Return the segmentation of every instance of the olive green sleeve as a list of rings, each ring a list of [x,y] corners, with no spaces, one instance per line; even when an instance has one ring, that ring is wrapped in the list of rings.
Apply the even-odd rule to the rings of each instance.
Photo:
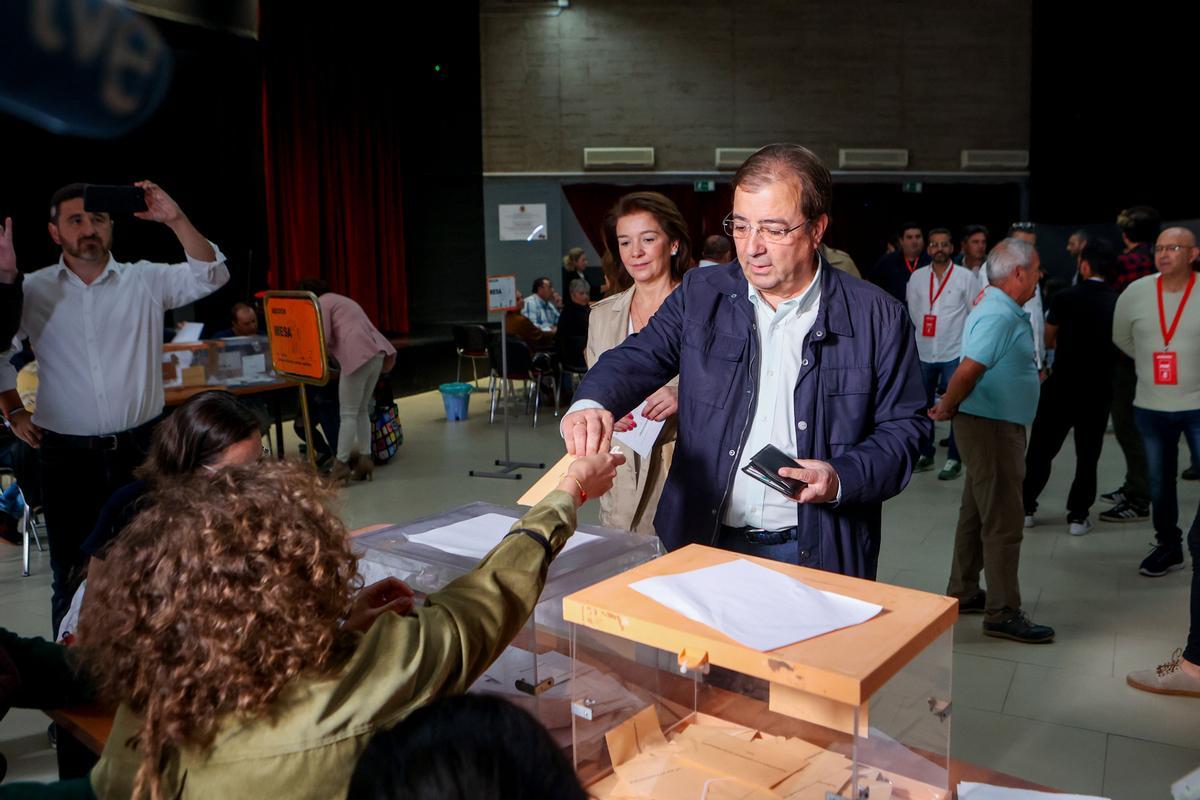
[[[96,796],[87,777],[45,784],[35,783],[11,783],[0,786],[0,800],[96,800]]]
[[[385,615],[377,620],[362,641],[344,676],[355,684],[356,703],[378,724],[389,724],[437,696],[464,692],[512,641],[531,614],[543,588],[550,560],[559,553],[576,526],[574,501],[566,492],[556,491],[532,508],[474,570],[428,596],[426,605],[410,616]]]
[[[8,705],[19,708],[50,709],[68,707],[91,702],[95,699],[93,685],[79,669],[77,661],[64,646],[39,638],[23,638],[6,629],[0,628],[0,646],[6,654],[17,674],[8,679],[12,685],[6,687]]]

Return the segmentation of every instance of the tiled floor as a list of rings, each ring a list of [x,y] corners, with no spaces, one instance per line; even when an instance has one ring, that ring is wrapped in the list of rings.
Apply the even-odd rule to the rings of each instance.
[[[1059,639],[1052,645],[1029,646],[982,637],[979,617],[966,617],[957,625],[955,647],[953,750],[956,756],[1068,791],[1098,794],[1117,800],[1169,798],[1168,784],[1200,764],[1200,701],[1156,696],[1134,691],[1123,682],[1127,671],[1162,663],[1186,638],[1189,570],[1156,579],[1141,578],[1135,570],[1153,534],[1149,524],[1110,525],[1099,523],[1087,537],[1070,537],[1062,514],[1074,458],[1068,442],[1043,498],[1036,527],[1026,532],[1021,574],[1025,605],[1036,620],[1056,627]],[[494,460],[504,457],[503,426],[487,424],[485,395],[472,397],[472,417],[465,422],[447,423],[436,393],[407,398],[399,402],[407,440],[395,462],[376,471],[374,483],[353,485],[346,491],[345,518],[351,526],[407,520],[480,499],[510,505],[542,471],[523,469],[521,482],[467,477],[468,469],[494,469]],[[885,506],[881,580],[940,593],[945,587],[962,482],[939,482],[934,471],[915,476],[907,490]],[[20,577],[20,550],[0,544],[0,624],[28,636],[48,633],[48,557],[35,553],[31,578]],[[0,723],[0,749],[10,760],[10,777],[50,778],[54,775],[53,753],[45,748],[45,717],[16,710]],[[546,415],[533,430],[526,416],[515,417],[511,432],[512,459],[556,461],[563,453],[554,417]],[[1102,492],[1117,486],[1125,466],[1112,437],[1106,439],[1100,478]],[[1200,484],[1179,484],[1185,528],[1200,501]],[[596,521],[593,503],[583,511],[584,521]]]

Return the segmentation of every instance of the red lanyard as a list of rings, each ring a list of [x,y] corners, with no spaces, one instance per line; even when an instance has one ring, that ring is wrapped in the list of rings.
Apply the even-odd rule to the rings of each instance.
[[[952,262],[935,294],[934,289],[935,273],[932,266],[930,266],[930,312],[932,313],[933,307],[936,301],[945,288],[952,274],[954,267]]]
[[[1196,282],[1196,274],[1193,270],[1169,330],[1166,323],[1163,299],[1162,277],[1157,278],[1157,296],[1160,325],[1164,341],[1164,350],[1168,348],[1180,321],[1185,306],[1189,298],[1193,287]]]
[[[903,259],[906,266],[910,274],[915,271],[919,263],[919,258],[910,261],[906,258]]]

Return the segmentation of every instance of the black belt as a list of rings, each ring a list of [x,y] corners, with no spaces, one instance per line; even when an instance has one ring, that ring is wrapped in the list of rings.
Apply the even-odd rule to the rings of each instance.
[[[111,434],[97,435],[80,435],[64,434],[48,430],[43,431],[42,444],[57,448],[115,452],[126,446],[140,446],[140,442],[147,442],[149,432],[160,418],[156,418],[135,428]]]
[[[748,527],[733,527],[721,525],[722,535],[739,538],[748,543],[763,545],[776,545],[785,544],[798,539],[798,528],[794,527],[786,529],[771,531]]]

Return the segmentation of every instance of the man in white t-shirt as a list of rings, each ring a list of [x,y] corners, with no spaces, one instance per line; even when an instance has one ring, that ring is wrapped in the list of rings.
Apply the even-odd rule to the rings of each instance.
[[[909,315],[916,330],[916,341],[927,402],[931,408],[939,386],[945,387],[959,364],[964,324],[978,290],[974,275],[970,270],[954,264],[952,258],[954,247],[950,231],[944,228],[935,228],[929,233],[927,250],[932,262],[914,271],[907,285],[906,298]],[[948,480],[958,477],[963,469],[952,431],[948,441],[949,451],[947,461],[938,478]],[[934,440],[930,440],[924,445],[914,471],[925,471],[934,467]]]

